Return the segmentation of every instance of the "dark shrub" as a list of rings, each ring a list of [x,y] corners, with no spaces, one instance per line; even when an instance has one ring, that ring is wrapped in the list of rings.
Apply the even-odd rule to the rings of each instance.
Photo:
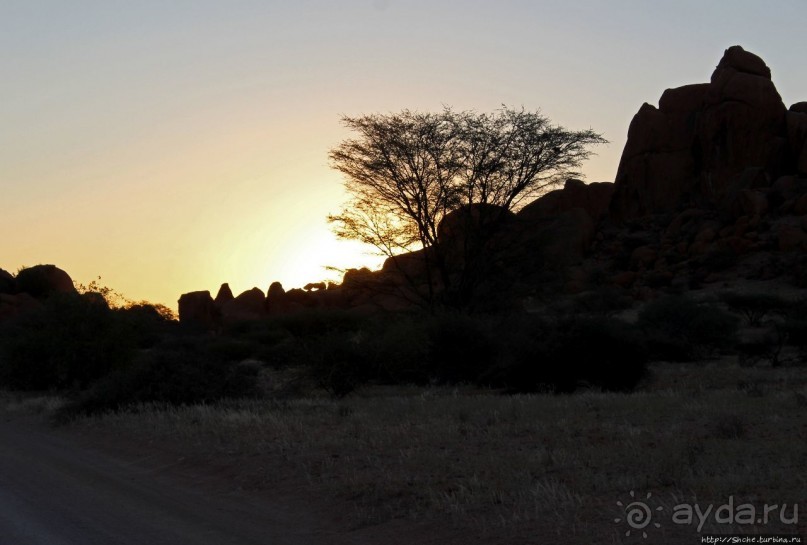
[[[308,352],[304,342],[293,337],[289,337],[276,343],[269,345],[261,345],[260,350],[255,357],[275,368],[305,367],[309,365]]]
[[[764,334],[744,339],[738,343],[737,348],[740,365],[753,365],[761,361],[768,361],[772,367],[778,367],[781,363],[780,357],[788,336],[786,328],[783,324],[777,323],[773,323]]]
[[[68,407],[68,411],[88,413],[117,409],[129,405],[145,402],[159,402],[177,405],[209,402],[229,398],[258,396],[257,384],[258,366],[236,363],[220,357],[211,349],[207,337],[176,338],[150,351],[141,353],[131,365],[117,370],[95,384],[74,403]]]
[[[430,359],[430,340],[428,328],[428,320],[422,316],[394,315],[378,321],[364,333],[370,354],[378,372],[379,381],[392,384],[409,383],[425,384],[429,382],[434,373]]]
[[[616,287],[603,287],[598,289],[582,293],[575,298],[574,302],[576,313],[589,314],[605,316],[612,316],[633,306],[633,299],[628,295],[624,289]]]
[[[284,328],[281,321],[277,319],[265,319],[263,320],[241,321],[232,324],[228,324],[222,331],[223,336],[237,339],[248,342],[258,343],[266,346],[270,346],[286,340],[292,336],[291,332]]]
[[[560,366],[569,365],[578,381],[606,390],[621,391],[633,390],[646,372],[647,354],[642,342],[628,324],[620,320],[596,318],[583,318],[561,324],[562,331],[558,334],[558,345],[555,352],[556,364]]]
[[[366,341],[360,333],[334,332],[312,339],[305,344],[304,352],[311,375],[317,384],[335,397],[343,397],[351,393],[357,387],[366,382],[376,374]]]
[[[328,309],[313,309],[311,310],[304,310],[273,318],[276,325],[296,337],[305,337],[322,335],[334,332],[358,331],[368,319],[354,312],[342,310]]]
[[[490,326],[483,319],[462,314],[448,313],[433,317],[427,323],[430,380],[450,384],[464,382],[475,383],[479,381],[481,376],[496,363],[498,347]]]
[[[502,365],[490,375],[492,384],[499,383],[514,391],[541,391],[570,392],[581,386],[587,385],[608,390],[625,391],[634,389],[645,373],[647,358],[643,345],[628,324],[616,319],[596,317],[560,318],[562,319],[523,317],[519,324],[511,325],[507,341],[507,349]]]
[[[170,319],[168,314],[162,312],[158,306],[142,303],[123,308],[113,310],[115,318],[119,320],[133,332],[138,348],[151,348],[163,340],[165,336],[176,331],[178,323]]]
[[[794,302],[789,309],[789,311],[781,327],[781,330],[786,339],[787,344],[797,348],[801,359],[804,360],[807,355],[807,300],[800,300]]]
[[[713,355],[716,351],[731,347],[735,344],[738,321],[736,317],[714,305],[700,304],[684,296],[675,295],[658,299],[650,303],[640,312],[637,327],[645,333],[647,345],[652,358],[673,361],[692,361]]]
[[[712,251],[700,257],[696,260],[698,266],[709,273],[724,271],[736,265],[738,261],[738,257],[736,253],[729,248],[725,247],[717,247]]]
[[[130,326],[105,305],[90,298],[68,294],[52,295],[40,309],[28,313],[9,323],[4,324],[0,332],[0,379],[3,385],[10,388],[30,390],[82,388],[131,360],[136,344],[136,335]]]
[[[397,314],[378,315],[371,321],[366,321],[359,330],[332,330],[322,335],[305,337],[295,343],[304,350],[295,352],[294,344],[283,346],[283,352],[290,358],[298,358],[309,370],[316,383],[335,396],[340,397],[348,394],[358,386],[367,382],[399,384],[404,383],[441,383],[445,384],[476,383],[496,362],[498,344],[487,323],[482,319],[454,313],[436,316]]]
[[[207,342],[208,350],[215,359],[227,362],[237,362],[258,357],[263,349],[260,344],[240,339],[222,336],[210,338]]]
[[[725,303],[731,309],[743,315],[749,325],[754,326],[758,326],[767,315],[787,313],[786,312],[790,302],[776,295],[763,293],[746,293],[726,292],[720,295],[721,301]]]

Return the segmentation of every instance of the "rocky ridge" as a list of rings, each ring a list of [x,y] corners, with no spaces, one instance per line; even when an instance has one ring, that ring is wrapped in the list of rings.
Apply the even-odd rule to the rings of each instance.
[[[771,71],[761,58],[737,45],[727,49],[708,82],[664,90],[657,107],[644,103],[633,118],[614,183],[586,183],[569,179],[562,188],[547,193],[514,214],[502,211],[504,227],[493,243],[493,266],[479,293],[500,306],[518,306],[526,297],[557,292],[573,293],[613,286],[640,300],[654,297],[661,290],[689,290],[720,281],[777,279],[798,287],[807,287],[807,135],[807,101],[786,108],[771,79]],[[380,271],[347,270],[341,285],[319,284],[286,292],[277,282],[265,294],[256,287],[234,298],[225,283],[214,300],[208,291],[185,294],[180,300],[180,320],[199,322],[207,326],[307,308],[342,308],[362,310],[406,310],[416,305],[428,289],[423,266],[430,257],[422,250],[388,259]],[[477,210],[453,211],[440,226],[440,243],[448,261],[467,235],[460,228]],[[440,281],[432,279],[432,289],[441,290]]]
[[[484,217],[495,217],[501,228],[488,242],[485,276],[477,292],[483,308],[520,308],[526,301],[611,287],[637,299],[650,299],[665,291],[696,290],[709,285],[729,286],[738,282],[774,281],[798,289],[807,285],[807,101],[785,106],[771,78],[770,68],[757,56],[736,45],[726,50],[709,81],[663,91],[657,106],[643,104],[632,120],[614,183],[590,183],[572,179],[514,213],[476,206],[451,212],[439,227],[439,243],[450,269],[457,271],[466,266],[461,250],[470,235],[466,228]],[[354,269],[345,272],[341,284],[313,283],[288,291],[275,281],[266,292],[256,287],[237,295],[224,283],[214,298],[208,290],[183,294],[179,301],[179,319],[212,330],[229,323],[316,308],[351,309],[364,312],[408,310],[422,303],[425,292],[442,290],[441,280],[425,274],[425,262],[435,258],[423,250],[389,258],[380,270]],[[15,275],[0,269],[0,320],[20,315],[54,293],[76,292],[68,273],[52,265],[37,265]]]
[[[807,101],[785,106],[772,80],[770,70],[762,59],[736,45],[726,50],[708,82],[665,90],[656,106],[644,103],[632,120],[614,183],[590,183],[572,179],[514,213],[475,206],[450,213],[439,227],[439,243],[451,272],[467,266],[460,250],[471,235],[466,228],[484,217],[495,217],[501,228],[486,244],[486,269],[476,297],[484,309],[521,308],[526,301],[611,287],[637,299],[651,299],[664,291],[696,290],[711,284],[725,286],[739,282],[774,281],[797,289],[807,286]],[[442,290],[441,280],[424,274],[427,261],[435,257],[422,250],[389,258],[380,270],[354,269],[345,272],[341,284],[315,283],[287,291],[275,281],[266,292],[256,287],[237,295],[224,283],[214,298],[208,290],[183,294],[179,301],[179,319],[211,330],[227,324],[314,308],[352,309],[363,312],[408,310],[422,303],[425,292]],[[52,265],[38,265],[14,275],[0,269],[0,320],[15,316],[55,293],[76,291],[68,274]]]

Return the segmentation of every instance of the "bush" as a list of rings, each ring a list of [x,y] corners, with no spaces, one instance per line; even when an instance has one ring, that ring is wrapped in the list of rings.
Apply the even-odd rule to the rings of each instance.
[[[716,351],[731,347],[735,344],[738,321],[736,317],[713,305],[699,304],[684,296],[675,295],[658,299],[650,303],[640,312],[637,327],[646,334],[648,350],[655,359],[674,361],[692,361],[713,355]]]
[[[507,344],[509,348],[502,366],[492,373],[491,382],[506,386],[511,390],[520,392],[539,391],[570,392],[581,386],[592,386],[606,390],[627,391],[634,389],[646,372],[647,355],[641,342],[627,324],[619,320],[599,317],[577,317],[560,319],[523,317],[515,326],[510,326],[510,333]]]
[[[628,295],[624,289],[616,287],[604,287],[599,289],[589,291],[580,294],[574,300],[575,311],[578,313],[598,315],[603,316],[612,316],[630,308],[633,306],[633,299]]]
[[[429,374],[429,379],[434,382],[453,384],[463,382],[478,383],[483,374],[496,363],[498,352],[498,344],[493,335],[491,326],[479,318],[461,314],[449,313],[431,318],[427,323]]]
[[[73,403],[67,407],[67,411],[89,414],[107,410],[115,410],[129,405],[146,402],[158,402],[177,405],[211,402],[228,398],[254,397],[259,395],[257,384],[258,366],[237,363],[218,356],[210,347],[208,338],[187,337],[175,339],[154,349],[140,354],[132,364],[117,370],[96,383]]]
[[[556,364],[562,367],[569,366],[578,381],[610,391],[629,391],[635,388],[646,372],[647,354],[644,346],[630,326],[621,320],[609,319],[585,318],[560,325],[564,330],[558,336],[558,345],[555,352]]]
[[[377,377],[380,382],[394,384],[408,383],[425,384],[429,382],[432,375],[432,365],[430,359],[430,340],[427,320],[418,315],[412,316],[403,315],[389,317],[385,320],[379,320],[363,335],[377,370]]]
[[[315,309],[295,312],[275,318],[271,320],[276,326],[287,331],[295,337],[308,337],[322,335],[335,332],[356,331],[361,329],[368,319],[354,312],[342,310],[328,309]]]
[[[385,383],[440,383],[444,384],[479,383],[481,377],[495,364],[499,345],[485,320],[458,314],[437,315],[377,315],[373,321],[364,323],[361,329],[354,331],[333,331],[317,336],[309,336],[302,343],[304,352],[295,354],[292,345],[283,349],[289,357],[301,356],[315,381],[328,392],[337,397],[347,395],[357,387],[368,382]]]
[[[723,271],[735,267],[739,260],[737,254],[729,248],[725,247],[719,247],[695,260],[697,264],[703,271],[708,271],[711,273]]]
[[[793,303],[790,307],[786,317],[781,327],[782,332],[786,339],[786,343],[798,349],[799,355],[803,361],[807,355],[807,300],[800,300]]]
[[[371,379],[375,374],[366,343],[360,334],[347,334],[343,332],[334,332],[316,338],[305,344],[305,351],[311,376],[317,384],[333,396],[340,398],[350,394],[355,388]]]
[[[449,384],[468,383],[483,386],[506,387],[514,391],[545,391],[570,392],[583,384],[608,390],[632,390],[645,373],[646,354],[640,342],[625,323],[618,320],[599,318],[548,320],[522,315],[498,325],[483,317],[448,313],[436,316],[417,315],[380,317],[358,332],[334,332],[306,339],[301,359],[317,384],[336,397],[345,396],[361,385],[369,382],[392,383],[434,383]]]
[[[104,304],[90,298],[70,294],[52,295],[40,309],[25,314],[0,328],[0,380],[4,386],[12,389],[33,390],[83,388],[117,368],[123,366],[131,360],[138,339],[130,325]]]
[[[276,319],[265,319],[261,320],[241,321],[230,324],[226,324],[222,332],[222,336],[233,338],[244,341],[269,346],[282,342],[292,337],[292,333],[283,327],[281,322]]]
[[[779,323],[773,323],[771,327],[761,335],[743,339],[737,346],[738,358],[741,365],[748,366],[753,365],[761,361],[768,361],[772,367],[779,367],[781,364],[780,356],[788,337],[786,327]]]
[[[776,313],[785,313],[790,303],[776,295],[761,293],[746,293],[726,292],[720,295],[721,301],[725,303],[728,307],[744,316],[749,326],[756,326],[760,325],[765,316]]]
[[[176,331],[178,323],[171,319],[170,309],[167,313],[159,305],[140,303],[123,308],[113,309],[115,319],[119,320],[133,332],[138,348],[146,349],[150,348],[161,342],[167,335]]]

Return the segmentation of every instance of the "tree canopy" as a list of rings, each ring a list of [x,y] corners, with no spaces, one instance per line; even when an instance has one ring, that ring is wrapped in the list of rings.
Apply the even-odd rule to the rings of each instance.
[[[573,131],[554,125],[542,113],[504,107],[494,113],[460,112],[447,108],[437,114],[405,110],[399,113],[366,115],[342,118],[343,124],[357,134],[331,149],[329,156],[333,167],[345,176],[345,184],[350,200],[339,214],[328,217],[338,236],[371,244],[388,257],[416,249],[434,250],[436,267],[442,268],[437,232],[441,222],[450,212],[474,205],[484,205],[478,209],[516,210],[565,179],[579,175],[577,169],[591,154],[591,145],[606,143],[602,136],[592,130]],[[448,278],[444,271],[439,271],[447,288]]]

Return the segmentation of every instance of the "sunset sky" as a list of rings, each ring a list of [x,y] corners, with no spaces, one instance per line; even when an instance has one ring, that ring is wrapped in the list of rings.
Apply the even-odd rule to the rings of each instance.
[[[339,174],[328,167],[328,151],[350,134],[340,125],[340,116],[408,109],[439,110],[443,105],[490,112],[502,104],[540,111],[568,129],[594,129],[612,141],[582,167],[588,181],[612,181],[631,118],[644,101],[656,104],[663,89],[707,80],[726,47],[737,44],[765,59],[786,105],[807,99],[804,36],[807,7],[805,0],[757,1],[462,1],[346,0],[342,1],[138,0],[0,0],[0,267],[14,272],[22,265],[54,262],[82,284],[97,278],[127,296],[175,306],[180,293],[230,284],[235,293],[279,279],[288,289],[331,276],[322,266],[345,267],[379,263],[352,244],[336,243],[325,220],[345,199]]]

